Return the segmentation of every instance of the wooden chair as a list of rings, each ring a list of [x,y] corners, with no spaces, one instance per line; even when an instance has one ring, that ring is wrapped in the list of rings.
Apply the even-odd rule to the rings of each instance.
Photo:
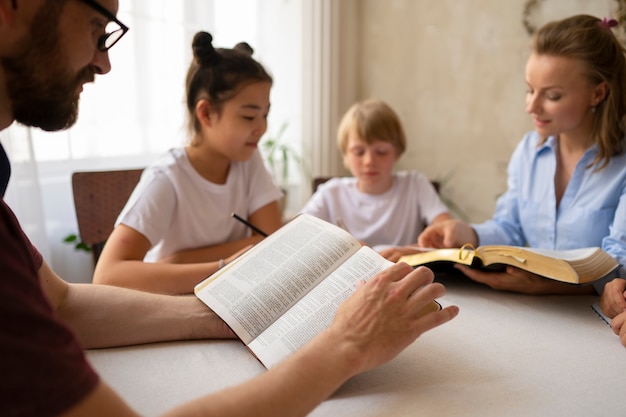
[[[138,182],[143,169],[127,169],[129,170],[106,171],[76,172],[72,174],[72,188],[80,238],[83,243],[91,246],[95,265],[98,260],[106,240],[112,232],[117,217],[126,203],[131,193]]]
[[[313,192],[315,192],[319,186],[334,177],[314,177],[312,181],[312,188]],[[438,194],[439,192],[440,185],[438,181],[430,181],[437,192]]]

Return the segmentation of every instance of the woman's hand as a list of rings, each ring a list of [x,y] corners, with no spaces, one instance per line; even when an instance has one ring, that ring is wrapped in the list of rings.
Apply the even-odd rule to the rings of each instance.
[[[605,285],[601,298],[600,303],[602,310],[606,316],[612,318],[626,311],[626,280],[621,278],[616,278]]]
[[[501,272],[491,272],[475,269],[462,265],[456,264],[455,268],[459,270],[469,278],[475,281],[486,285],[496,290],[502,290],[527,294],[578,294],[591,293],[594,291],[592,286],[577,286],[549,279],[512,266],[507,266],[505,271]]]

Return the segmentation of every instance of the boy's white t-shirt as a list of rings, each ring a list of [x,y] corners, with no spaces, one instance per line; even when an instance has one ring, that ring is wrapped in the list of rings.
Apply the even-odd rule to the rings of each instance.
[[[262,207],[281,198],[282,192],[274,183],[257,151],[250,160],[243,162],[231,162],[229,173],[226,183],[222,185],[211,183],[200,175],[191,165],[184,148],[173,148],[153,164],[145,169],[139,182],[117,220],[116,225],[121,223],[136,230],[147,238],[153,246],[145,256],[145,261],[153,261],[185,249],[191,249],[241,239],[250,235],[249,228],[230,216],[233,212],[245,218]]]
[[[393,186],[385,193],[377,195],[361,193],[357,187],[357,179],[353,177],[340,177],[334,178],[321,185],[302,210],[302,212],[312,214],[329,222],[344,227],[354,236],[371,247],[400,246],[415,244],[420,233],[434,218],[443,213],[447,213],[448,209],[440,199],[430,180],[424,175],[416,171],[403,171],[393,174]]]

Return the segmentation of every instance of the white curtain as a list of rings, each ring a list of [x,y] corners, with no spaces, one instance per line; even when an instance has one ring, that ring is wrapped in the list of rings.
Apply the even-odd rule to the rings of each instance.
[[[79,119],[75,126],[64,132],[49,133],[14,125],[0,133],[0,139],[10,157],[13,172],[6,198],[30,237],[58,274],[71,281],[89,281],[92,276],[84,271],[84,263],[90,266],[91,259],[87,253],[80,261],[72,246],[62,244],[63,236],[77,232],[70,181],[72,172],[82,170],[116,169],[145,166],[167,149],[185,142],[184,77],[191,58],[191,39],[199,29],[212,32],[215,46],[231,47],[241,41],[247,41],[255,50],[255,56],[273,74],[275,81],[272,91],[272,109],[269,119],[268,133],[275,132],[284,122],[289,125],[283,137],[301,150],[302,132],[302,89],[303,47],[302,34],[303,8],[301,0],[120,0],[119,19],[131,28],[126,37],[111,49],[112,72],[103,76],[97,76],[95,84],[87,84],[81,98]]]
[[[9,157],[13,161],[11,181],[5,195],[5,200],[19,216],[23,228],[31,240],[38,248],[44,257],[49,257],[50,251],[45,226],[42,197],[37,166],[35,162],[31,130],[25,129],[12,129],[3,132],[2,143]]]

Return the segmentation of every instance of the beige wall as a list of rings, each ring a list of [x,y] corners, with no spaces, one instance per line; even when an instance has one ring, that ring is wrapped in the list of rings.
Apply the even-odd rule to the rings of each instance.
[[[396,109],[404,123],[410,143],[408,151],[399,163],[401,169],[418,169],[435,180],[453,173],[453,178],[444,187],[443,194],[462,207],[472,221],[483,221],[492,215],[497,196],[506,188],[506,166],[511,153],[523,134],[532,128],[532,122],[524,110],[525,91],[524,68],[529,51],[529,37],[522,23],[525,1],[516,0],[344,0],[342,20],[348,21],[342,34],[342,96],[339,101],[342,112],[352,101],[368,97],[383,98]],[[609,0],[543,0],[531,15],[531,22],[539,26],[546,21],[582,12],[593,14],[600,17],[612,15],[617,3]]]

